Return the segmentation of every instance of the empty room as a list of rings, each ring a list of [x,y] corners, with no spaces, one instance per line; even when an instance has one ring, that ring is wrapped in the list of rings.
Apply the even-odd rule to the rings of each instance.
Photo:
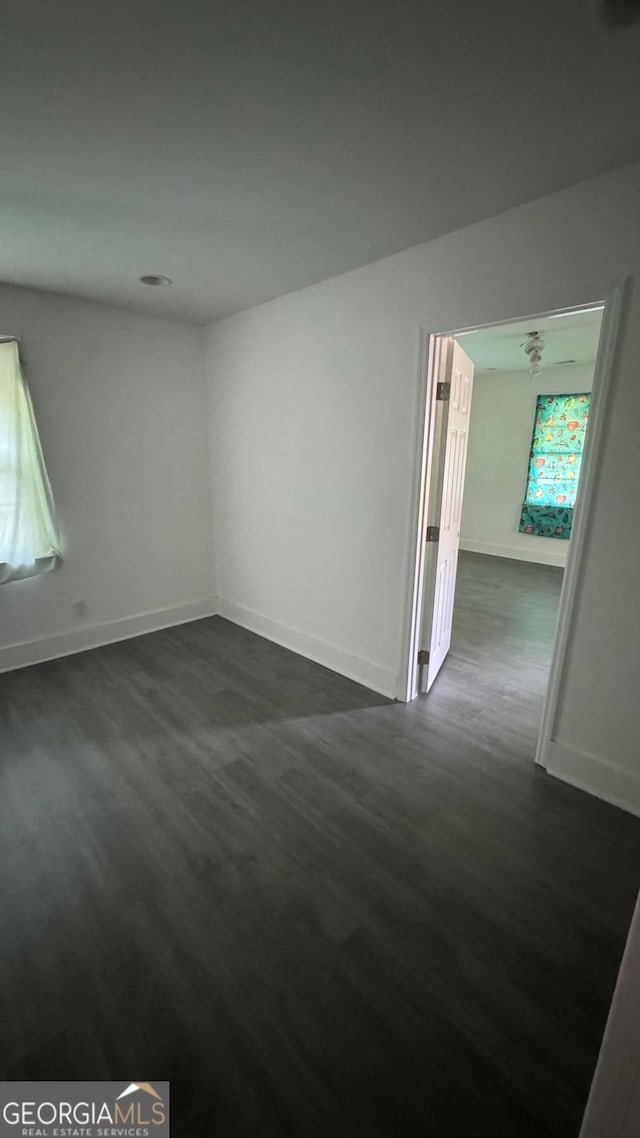
[[[415,615],[417,654],[410,671],[411,695],[430,695],[426,725],[464,703],[475,733],[519,749],[523,758],[544,757],[545,733],[555,695],[551,681],[559,672],[563,644],[560,602],[572,535],[576,532],[579,549],[578,506],[587,518],[592,474],[597,466],[597,452],[586,446],[591,409],[607,405],[601,379],[593,390],[602,328],[603,308],[597,305],[465,331],[441,339],[427,366],[437,384],[432,429],[419,496],[424,501],[418,543],[424,555],[418,574],[421,592]],[[569,579],[561,612],[568,609]]]
[[[342,4],[80,3],[10,5],[2,25],[0,250],[0,1134],[24,1138],[329,1138],[414,1138],[634,1138],[640,1131],[640,796],[637,469],[640,237],[640,5],[630,0],[540,4]]]

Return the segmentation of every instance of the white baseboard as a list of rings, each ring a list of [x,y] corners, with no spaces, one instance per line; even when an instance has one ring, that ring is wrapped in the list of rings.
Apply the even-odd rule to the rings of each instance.
[[[301,631],[266,617],[249,608],[220,597],[218,603],[219,615],[282,646],[314,661],[391,699],[395,699],[397,686],[397,675],[389,669],[362,657],[347,652],[337,646],[319,639]]]
[[[528,547],[516,545],[503,545],[479,540],[463,539],[460,543],[460,549],[462,550],[529,562],[556,566],[564,568],[567,560],[567,548],[557,551],[548,547],[538,547],[535,557]],[[528,538],[528,540],[542,542],[555,540],[542,538]],[[567,546],[567,544],[556,541],[555,545]]]
[[[636,771],[619,767],[602,757],[570,746],[564,741],[551,741],[548,745],[543,760],[543,765],[549,774],[631,813],[640,816],[640,768]]]
[[[88,625],[41,639],[13,644],[0,649],[0,672],[12,670],[33,664],[79,652],[217,614],[217,597],[210,596],[179,605],[97,624]]]

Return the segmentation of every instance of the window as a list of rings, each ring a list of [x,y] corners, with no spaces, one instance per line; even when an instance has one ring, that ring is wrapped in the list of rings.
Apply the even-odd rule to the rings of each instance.
[[[524,503],[522,507],[519,531],[527,534],[568,540],[570,536],[590,407],[591,393],[539,395],[537,399]]]
[[[53,567],[61,553],[61,545],[56,522],[54,504],[38,436],[30,395],[21,370],[17,341],[0,341],[0,583],[36,575]]]

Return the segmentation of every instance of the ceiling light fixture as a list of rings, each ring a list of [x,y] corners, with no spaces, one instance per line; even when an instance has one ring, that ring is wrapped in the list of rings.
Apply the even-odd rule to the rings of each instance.
[[[542,370],[542,364],[541,359],[545,344],[543,337],[538,331],[530,331],[521,345],[529,360],[529,376],[533,378],[539,375]]]
[[[174,282],[166,276],[153,274],[148,274],[146,275],[142,275],[139,279],[140,282],[148,286],[157,287],[168,287]]]

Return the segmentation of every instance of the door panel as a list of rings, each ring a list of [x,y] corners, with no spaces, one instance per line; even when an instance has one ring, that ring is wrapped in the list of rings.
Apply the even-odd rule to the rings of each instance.
[[[429,691],[450,649],[454,603],[468,438],[472,396],[474,366],[455,340],[450,339],[443,354],[443,382],[450,384],[449,398],[441,402],[434,422],[441,446],[433,446],[438,468],[432,481],[433,492],[428,515],[439,528],[439,538],[432,552],[425,559],[425,581],[421,649],[428,652],[427,664],[422,673],[421,691]]]

